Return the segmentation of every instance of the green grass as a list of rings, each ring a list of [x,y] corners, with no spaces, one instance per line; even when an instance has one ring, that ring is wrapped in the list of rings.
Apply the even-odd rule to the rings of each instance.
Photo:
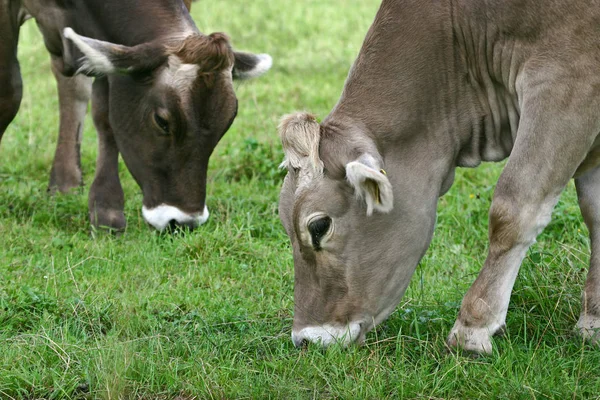
[[[275,128],[281,114],[306,109],[324,117],[337,101],[346,75],[378,6],[379,0],[258,0],[250,2],[200,1],[192,14],[202,31],[226,31],[237,48],[273,54],[275,64],[269,75],[237,86],[241,112],[211,160],[208,191],[209,223],[189,235],[159,236],[143,223],[140,192],[122,164],[121,173],[126,195],[127,232],[119,236],[91,231],[87,218],[87,190],[93,178],[96,140],[90,119],[86,123],[82,158],[86,188],[79,193],[47,197],[46,189],[58,124],[56,92],[43,42],[31,21],[22,30],[20,53],[26,91],[20,114],[5,134],[0,149],[0,399],[101,398],[105,399],[280,398],[598,398],[600,394],[600,350],[584,344],[572,331],[580,310],[580,295],[589,257],[589,243],[571,185],[558,204],[553,221],[528,254],[516,284],[507,320],[508,336],[496,340],[493,355],[476,359],[446,352],[444,342],[463,296],[483,262],[487,244],[487,209],[502,165],[486,165],[475,170],[459,170],[454,187],[440,202],[437,230],[432,245],[419,266],[400,307],[377,330],[369,334],[364,347],[295,350],[290,339],[293,304],[293,266],[290,247],[276,213],[282,173],[276,168],[283,157]]]

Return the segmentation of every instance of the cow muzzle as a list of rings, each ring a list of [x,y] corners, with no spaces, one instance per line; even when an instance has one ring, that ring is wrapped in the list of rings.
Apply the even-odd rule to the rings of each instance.
[[[357,341],[361,336],[362,324],[357,322],[351,322],[345,326],[341,325],[331,325],[327,324],[320,326],[313,326],[305,327],[298,331],[292,331],[292,341],[297,348],[307,342],[316,343],[326,347],[332,344],[338,344],[345,347]]]
[[[142,207],[142,212],[144,219],[151,225],[158,230],[161,231],[168,227],[172,228],[181,227],[185,227],[193,229],[206,222],[209,217],[209,212],[206,206],[204,208],[202,212],[192,213],[187,213],[176,207],[164,204],[158,206],[153,208]]]

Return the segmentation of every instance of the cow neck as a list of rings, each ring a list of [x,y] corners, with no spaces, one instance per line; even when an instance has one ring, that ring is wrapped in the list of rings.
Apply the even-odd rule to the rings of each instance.
[[[424,188],[419,189],[424,197],[430,199],[439,197],[448,190],[452,183],[454,175],[456,152],[449,140],[445,143],[436,139],[444,135],[396,135],[392,132],[377,131],[377,126],[371,126],[367,122],[342,113],[338,110],[326,117],[321,126],[321,139],[319,152],[328,175],[335,179],[345,179],[345,164],[356,160],[364,154],[370,154],[386,172],[390,180],[397,183],[396,187],[403,187],[406,181],[414,181],[413,187],[421,186],[421,182],[427,182]]]
[[[424,160],[434,156],[444,164],[452,164],[447,160],[458,157],[464,130],[469,131],[467,119],[461,108],[466,93],[464,88],[458,87],[458,70],[454,55],[451,20],[444,8],[444,2],[434,2],[425,7],[417,2],[384,1],[365,39],[360,52],[350,71],[341,96],[331,114],[331,119],[339,121],[350,117],[364,127],[365,135],[373,137],[380,151],[402,152],[409,146]],[[426,153],[419,148],[428,149]],[[410,14],[411,18],[402,18]]]
[[[501,36],[481,53],[475,44],[484,42],[482,35],[489,34],[490,26],[477,26],[471,20],[482,20],[470,15],[478,11],[475,6],[465,10],[449,10],[450,3],[441,2],[425,7],[409,2],[384,1],[366,37],[361,50],[348,76],[340,99],[332,112],[333,118],[339,121],[349,117],[366,127],[366,134],[375,138],[379,149],[405,149],[409,143],[419,143],[414,148],[420,159],[430,158],[429,154],[436,155],[431,161],[447,165],[448,172],[455,166],[475,167],[483,161],[497,161],[509,156],[516,136],[519,115],[517,97],[518,75],[515,71],[526,49],[519,44],[503,42]],[[411,15],[410,19],[398,21],[398,16]],[[455,13],[461,14],[463,19],[457,20]],[[428,148],[429,153],[425,154],[420,148]],[[506,58],[511,64],[501,64]],[[501,45],[505,52],[498,51]]]
[[[183,3],[170,1],[148,2],[141,6],[135,1],[122,1],[88,0],[83,7],[72,10],[70,20],[74,22],[73,26],[76,32],[92,38],[128,46],[132,46],[157,40],[164,40],[181,39],[198,31]]]
[[[457,160],[458,166],[474,167],[485,161],[500,161],[509,156],[516,139],[519,121],[518,84],[522,66],[529,51],[527,42],[515,40],[519,35],[507,36],[506,32],[515,32],[520,29],[512,19],[498,18],[493,21],[486,17],[488,12],[496,16],[493,11],[497,5],[479,2],[457,2],[452,5],[452,20],[455,62],[460,72],[457,76],[460,87],[467,92],[464,112],[469,114],[470,122],[469,129],[463,137],[460,155]]]

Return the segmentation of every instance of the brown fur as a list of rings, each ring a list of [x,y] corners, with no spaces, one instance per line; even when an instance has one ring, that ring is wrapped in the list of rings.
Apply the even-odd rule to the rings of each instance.
[[[500,253],[504,253],[510,250],[519,240],[520,229],[519,228],[519,213],[515,206],[511,201],[496,197],[493,202],[489,214],[489,236],[494,238],[493,243],[494,247],[492,250]]]
[[[191,35],[186,38],[179,44],[168,49],[169,54],[179,57],[184,63],[195,64],[199,66],[202,73],[209,73],[222,71],[232,67],[234,60],[234,54],[226,34],[217,32],[209,35],[197,34]]]
[[[143,203],[149,210],[163,203],[189,214],[203,213],[206,196],[206,170],[211,152],[236,117],[237,103],[231,78],[254,78],[266,72],[264,62],[268,56],[240,52],[240,63],[225,34],[217,33],[207,36],[200,33],[189,14],[190,0],[145,2],[141,7],[141,2],[130,0],[85,0],[85,7],[76,6],[76,2],[60,0],[0,0],[0,138],[18,111],[22,95],[22,86],[17,55],[19,26],[29,17],[34,18],[44,38],[44,43],[52,58],[52,66],[58,81],[61,113],[61,128],[50,184],[52,190],[66,191],[82,183],[79,156],[80,133],[90,94],[91,79],[80,76],[71,80],[64,77],[83,72],[98,78],[94,87],[93,113],[98,132],[99,150],[96,175],[90,191],[90,217],[94,225],[120,229],[124,227],[123,196],[118,173],[118,154],[122,156],[144,194]],[[158,78],[174,53],[184,62],[198,65],[202,73],[184,94],[178,93],[170,83]],[[169,120],[167,132],[155,123],[159,111]],[[190,227],[187,221],[172,220]],[[172,140],[172,145],[165,145],[166,140]]]
[[[108,44],[112,49],[111,54],[109,58],[111,63],[118,69],[127,73],[152,71],[164,63],[165,63],[168,55],[163,45],[156,42],[151,42],[129,47]]]

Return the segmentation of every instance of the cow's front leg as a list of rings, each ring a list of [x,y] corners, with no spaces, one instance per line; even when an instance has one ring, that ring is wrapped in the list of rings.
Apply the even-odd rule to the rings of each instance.
[[[23,91],[22,88],[22,81],[19,64],[15,56],[9,60],[0,60],[0,141],[9,124],[11,123],[17,114],[21,103]],[[0,47],[0,57],[2,57],[3,50]]]
[[[576,99],[567,97],[567,93],[588,94],[590,90],[572,90],[557,83],[551,90],[539,84],[525,90],[521,120],[514,148],[507,164],[498,182],[490,210],[489,225],[489,247],[487,259],[478,277],[465,296],[456,322],[448,338],[448,345],[480,353],[490,353],[492,349],[491,336],[503,328],[512,289],[522,261],[530,245],[535,242],[536,237],[550,221],[551,214],[560,194],[586,155],[597,133],[598,121],[596,114],[594,100],[583,97]]]
[[[522,261],[530,245],[534,243],[536,237],[549,222],[552,210],[558,198],[558,194],[548,195],[534,205],[520,200],[518,196],[510,197],[499,193],[508,191],[499,183],[490,211],[489,230],[490,242],[487,259],[479,275],[463,299],[457,320],[448,338],[448,344],[453,347],[460,347],[466,350],[481,353],[492,353],[491,336],[503,330],[511,293]]]
[[[60,120],[58,141],[50,176],[49,190],[52,194],[57,190],[63,193],[82,185],[82,177],[80,157],[80,148],[84,121],[91,92],[92,79],[82,75],[76,75],[72,77],[66,77],[60,71],[61,59],[52,58],[52,70],[56,80],[59,98]]]
[[[15,8],[16,2],[13,3],[4,1],[0,1],[0,141],[8,126],[16,116],[20,106],[23,94],[22,80],[19,63],[17,57],[17,48],[20,26],[23,21],[19,15],[19,10]]]
[[[581,315],[577,323],[577,328],[584,338],[589,339],[596,344],[600,344],[600,166],[576,180],[576,185],[579,201],[580,208],[585,222],[590,232],[591,252],[590,266],[583,294]]]
[[[126,222],[124,214],[124,195],[118,173],[118,158],[119,152],[115,141],[114,134],[109,122],[108,83],[107,78],[97,78],[94,82],[92,92],[92,114],[98,137],[98,152],[95,177],[90,189],[88,204],[90,219],[93,225],[97,227],[104,227],[117,230],[125,229]]]

